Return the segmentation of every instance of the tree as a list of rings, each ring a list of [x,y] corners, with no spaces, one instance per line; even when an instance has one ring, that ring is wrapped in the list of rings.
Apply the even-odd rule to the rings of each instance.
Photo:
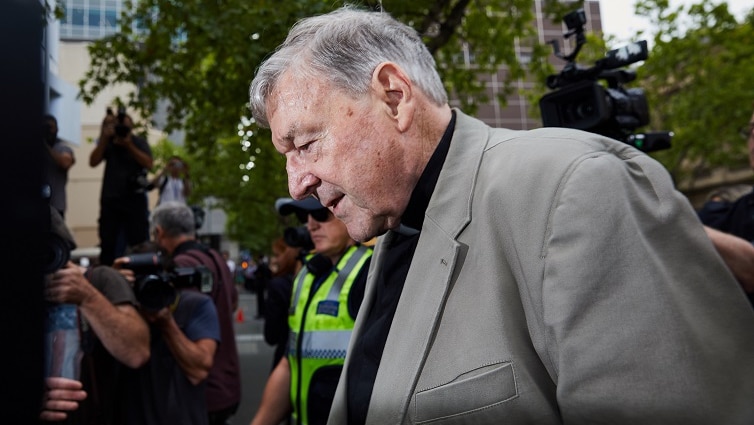
[[[138,88],[124,102],[145,117],[151,117],[162,100],[169,103],[166,131],[182,128],[186,133],[185,148],[191,167],[196,196],[213,196],[229,216],[229,235],[254,251],[263,249],[268,241],[281,234],[281,223],[273,208],[274,200],[287,194],[284,160],[271,146],[269,131],[257,127],[247,116],[248,88],[255,69],[282,41],[293,23],[303,17],[327,12],[339,6],[335,2],[319,0],[274,1],[264,0],[141,0],[134,4],[128,2],[120,19],[122,31],[90,45],[91,67],[80,84],[83,101],[91,102],[106,86],[127,82]],[[381,7],[419,31],[435,58],[451,96],[459,100],[464,108],[473,111],[476,103],[485,100],[482,75],[494,72],[502,65],[508,66],[508,87],[528,72],[544,76],[552,69],[545,59],[550,49],[537,44],[533,24],[534,0],[417,0],[409,2],[399,0],[361,1],[363,6],[375,9]],[[527,68],[518,62],[515,40],[533,47],[534,52]],[[546,0],[545,8],[556,20],[575,5]],[[466,66],[458,60],[464,51],[473,52],[474,66]]]
[[[670,130],[675,133],[672,149],[656,153],[655,157],[663,163],[678,182],[686,188],[693,188],[695,179],[718,167],[742,168],[748,165],[746,145],[738,133],[739,128],[748,122],[754,97],[754,87],[750,81],[754,68],[754,14],[750,14],[747,21],[739,23],[729,12],[726,3],[715,5],[709,0],[704,0],[688,7],[670,8],[668,0],[641,0],[635,4],[637,15],[649,17],[655,30],[653,37],[653,47],[648,59],[638,70],[640,84],[647,92],[652,118],[651,128],[657,130]]]

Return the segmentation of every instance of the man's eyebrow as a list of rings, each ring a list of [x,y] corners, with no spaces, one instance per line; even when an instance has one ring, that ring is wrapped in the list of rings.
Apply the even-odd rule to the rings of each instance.
[[[296,134],[298,131],[298,126],[294,122],[281,137],[281,140],[285,142],[293,144],[294,140],[295,140]]]

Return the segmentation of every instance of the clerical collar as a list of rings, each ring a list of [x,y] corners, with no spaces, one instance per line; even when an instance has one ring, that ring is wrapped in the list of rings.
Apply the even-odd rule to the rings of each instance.
[[[408,205],[401,218],[401,225],[397,231],[408,236],[417,233],[417,229],[421,229],[427,208],[449,150],[450,144],[454,130],[456,117],[455,111],[452,111],[452,117],[440,141],[425,168],[416,186],[413,191]]]

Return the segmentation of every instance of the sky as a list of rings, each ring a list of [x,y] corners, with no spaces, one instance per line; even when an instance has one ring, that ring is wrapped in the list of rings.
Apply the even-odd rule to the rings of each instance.
[[[637,30],[645,30],[645,35],[641,39],[649,39],[649,23],[647,19],[634,15],[634,0],[601,0],[600,5],[602,20],[603,33],[616,36],[616,46],[629,42]],[[751,0],[727,0],[728,8],[737,18],[739,22],[754,5]],[[698,3],[698,1],[690,0],[670,0],[671,8],[675,8],[682,4],[687,5]],[[725,1],[712,1],[716,4],[727,2]]]

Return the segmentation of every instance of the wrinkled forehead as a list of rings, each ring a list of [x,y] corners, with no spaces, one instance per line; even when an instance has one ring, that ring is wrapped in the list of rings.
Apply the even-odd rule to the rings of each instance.
[[[314,117],[321,112],[329,100],[333,91],[328,89],[328,83],[320,79],[306,79],[287,73],[280,78],[268,97],[266,101],[267,119],[273,134],[273,141],[279,142],[290,141],[306,120]]]

